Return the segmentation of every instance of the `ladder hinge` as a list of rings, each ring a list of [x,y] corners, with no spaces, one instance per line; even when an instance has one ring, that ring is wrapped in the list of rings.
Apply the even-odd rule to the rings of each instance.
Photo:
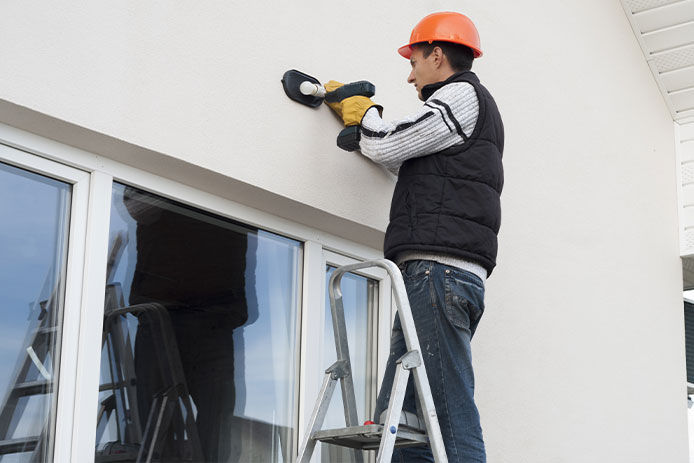
[[[422,360],[419,350],[411,350],[404,355],[398,359],[397,363],[401,363],[403,368],[407,370],[411,370],[412,369],[421,366]]]
[[[338,360],[327,369],[325,373],[330,373],[332,379],[340,379],[349,376],[350,372],[350,366],[348,360]]]

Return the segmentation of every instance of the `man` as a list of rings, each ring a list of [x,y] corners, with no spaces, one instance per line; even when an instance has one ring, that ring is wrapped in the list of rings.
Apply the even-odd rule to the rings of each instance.
[[[364,96],[351,97],[330,105],[342,117],[346,125],[361,125],[360,149],[363,154],[398,175],[384,245],[385,257],[398,263],[402,270],[449,462],[485,462],[486,458],[479,415],[474,400],[474,386],[470,342],[484,310],[484,283],[495,266],[500,215],[500,195],[503,184],[502,158],[504,135],[502,120],[493,98],[471,70],[473,59],[482,55],[477,30],[467,17],[459,13],[443,12],[426,16],[413,29],[409,43],[397,51],[411,61],[412,70],[407,81],[413,84],[424,104],[415,115],[393,122],[386,122],[381,117],[382,108]],[[406,352],[400,321],[396,316],[392,334],[390,355],[375,414],[377,420],[388,403],[396,361]],[[434,461],[430,449],[425,446],[394,451],[393,462]],[[417,412],[411,378],[403,410]],[[342,84],[329,81],[325,88],[332,92]]]

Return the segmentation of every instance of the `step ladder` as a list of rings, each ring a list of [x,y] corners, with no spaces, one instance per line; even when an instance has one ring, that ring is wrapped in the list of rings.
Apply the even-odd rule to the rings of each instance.
[[[53,416],[49,411],[38,435],[16,438],[12,437],[25,414],[29,400],[33,396],[49,395],[54,392],[55,372],[49,370],[53,363],[54,348],[59,330],[59,298],[62,293],[60,279],[56,283],[50,279],[50,271],[39,294],[45,294],[51,284],[53,288],[49,297],[44,300],[38,300],[31,305],[29,318],[30,322],[6,392],[0,407],[0,461],[6,455],[32,452],[28,461],[40,461],[52,446],[52,442],[46,441],[52,437],[48,432]],[[51,408],[55,406],[54,397],[48,398]]]
[[[108,350],[109,365],[112,382],[100,385],[100,392],[107,391],[111,394],[101,401],[97,419],[97,443],[100,439],[113,415],[121,441],[108,443],[103,449],[97,451],[95,462],[100,463],[122,461],[141,463],[159,462],[166,443],[176,445],[177,461],[204,461],[203,452],[196,423],[193,402],[188,390],[167,308],[159,303],[144,303],[130,306],[113,308],[105,313],[103,341]],[[136,316],[141,320],[146,319],[151,331],[156,362],[151,366],[159,371],[163,387],[154,395],[144,428],[140,422],[134,361],[129,340],[126,336],[127,328],[124,318],[127,314]],[[166,442],[171,435],[176,435],[175,441]],[[118,289],[120,285],[109,285]]]
[[[179,354],[176,339],[167,308],[160,303],[146,303],[126,306],[121,285],[113,280],[117,267],[128,241],[124,232],[115,237],[108,259],[102,343],[102,351],[106,348],[109,373],[112,382],[99,385],[99,392],[109,394],[100,402],[97,417],[96,441],[100,442],[112,418],[116,425],[116,430],[119,440],[106,443],[103,447],[96,450],[95,463],[133,462],[138,463],[148,463],[161,460],[161,454],[167,444],[167,436],[176,435],[174,444],[179,457],[176,461],[204,461],[204,456],[196,423],[192,399],[189,393]],[[138,385],[131,339],[127,322],[128,315],[137,317],[139,323],[145,322],[150,328],[154,352],[152,368],[156,369],[160,375],[162,388],[154,395],[145,423],[141,423],[137,389]]]
[[[298,452],[297,463],[308,463],[318,441],[361,450],[377,450],[376,463],[390,463],[394,448],[429,444],[436,463],[447,463],[447,458],[416,331],[404,283],[399,269],[393,262],[383,259],[343,266],[334,271],[329,282],[329,292],[337,357],[337,361],[327,369],[320,392],[308,424],[306,434]],[[359,425],[350,363],[341,287],[341,279],[346,273],[373,267],[385,269],[391,279],[394,296],[408,352],[398,360],[389,403],[383,423]],[[421,429],[401,424],[402,408],[408,379],[411,372],[414,376],[414,384],[419,402],[419,410],[425,426]],[[346,427],[327,430],[321,430],[335,387],[340,380]],[[363,453],[355,450],[355,458],[358,463],[363,463]]]
[[[44,461],[52,450],[54,432],[56,399],[52,395],[55,390],[59,364],[57,360],[60,349],[60,321],[62,317],[61,300],[64,294],[64,281],[62,276],[53,277],[56,273],[55,268],[50,268],[36,300],[30,307],[29,325],[4,397],[0,405],[0,462],[5,455],[31,453],[28,461]],[[23,418],[30,400],[48,394],[51,410],[45,420],[38,435],[12,438]],[[114,268],[114,262],[120,258],[125,243],[123,235],[117,237],[110,253],[107,275],[112,275]],[[50,295],[45,300],[41,298],[50,291]],[[50,366],[55,366],[55,371],[49,371]]]

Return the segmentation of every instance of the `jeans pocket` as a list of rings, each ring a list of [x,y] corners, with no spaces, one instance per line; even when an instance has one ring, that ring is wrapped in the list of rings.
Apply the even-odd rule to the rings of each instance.
[[[479,298],[477,287],[466,281],[461,280],[452,275],[445,278],[445,308],[444,312],[449,322],[454,326],[461,329],[467,329],[474,331],[483,313],[483,305],[472,302]]]
[[[469,329],[471,320],[470,309],[470,302],[455,295],[452,295],[446,305],[445,310],[445,314],[449,322],[454,326],[461,329]]]

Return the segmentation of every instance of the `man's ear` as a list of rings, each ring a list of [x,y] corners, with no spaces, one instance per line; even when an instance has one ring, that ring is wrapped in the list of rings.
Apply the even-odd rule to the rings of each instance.
[[[434,56],[434,62],[437,68],[443,65],[445,58],[445,56],[442,49],[438,46],[436,46],[432,52]]]

